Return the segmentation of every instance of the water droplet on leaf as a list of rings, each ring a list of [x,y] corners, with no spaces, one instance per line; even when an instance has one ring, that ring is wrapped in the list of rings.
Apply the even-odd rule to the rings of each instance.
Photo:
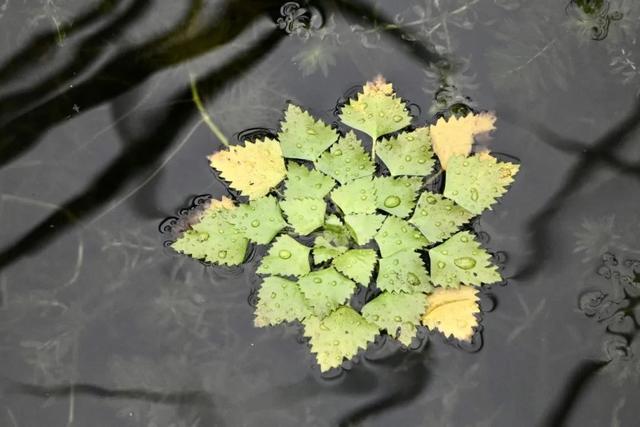
[[[399,197],[395,196],[391,195],[393,196],[388,196],[384,201],[384,206],[388,208],[393,208],[399,206],[401,202],[401,200]]]
[[[464,270],[469,270],[475,267],[476,263],[476,262],[473,258],[469,257],[462,257],[454,260],[454,264],[458,267]]]
[[[415,286],[417,286],[420,282],[418,276],[413,273],[409,272],[406,277],[407,277],[407,281],[410,285]]]
[[[292,255],[290,251],[286,250],[282,250],[278,252],[280,253],[278,254],[281,259],[287,259],[291,258]]]

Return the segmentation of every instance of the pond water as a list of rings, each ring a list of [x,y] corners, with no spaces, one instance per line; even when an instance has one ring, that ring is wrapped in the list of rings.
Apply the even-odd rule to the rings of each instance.
[[[640,373],[638,330],[640,271],[640,100],[640,2],[629,0],[497,0],[333,1],[296,4],[269,1],[53,0],[0,0],[0,356],[0,425],[5,426],[446,426],[636,426]],[[197,195],[228,195],[227,187],[213,175],[205,157],[222,147],[191,102],[190,76],[194,76],[212,119],[230,140],[276,128],[288,100],[302,105],[327,122],[334,122],[337,103],[379,73],[385,76],[412,106],[418,125],[467,109],[496,111],[498,118],[490,149],[522,164],[512,191],[473,225],[503,267],[506,285],[483,289],[482,331],[469,346],[454,346],[436,334],[427,335],[418,349],[406,351],[381,338],[339,373],[322,377],[297,327],[254,328],[252,303],[260,280],[254,273],[263,249],[254,250],[247,264],[237,268],[208,267],[164,247],[158,224],[189,206]]]

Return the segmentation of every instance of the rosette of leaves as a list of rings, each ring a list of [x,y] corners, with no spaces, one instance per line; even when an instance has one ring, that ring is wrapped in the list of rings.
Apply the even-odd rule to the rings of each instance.
[[[269,246],[256,271],[262,278],[255,315],[255,326],[271,326],[300,321],[322,372],[338,367],[383,332],[409,347],[420,324],[459,340],[470,340],[478,324],[478,287],[502,280],[496,267],[465,224],[491,206],[503,195],[519,168],[515,164],[499,161],[487,152],[471,153],[475,135],[491,131],[496,117],[486,113],[438,120],[434,125],[410,127],[412,120],[405,103],[397,97],[391,84],[380,78],[366,84],[360,93],[341,108],[340,120],[352,129],[339,132],[296,105],[288,105],[276,139],[267,138],[231,147],[210,156],[211,166],[247,201],[235,203],[228,199],[213,202],[172,245],[177,251],[215,264],[242,265],[250,244]],[[350,304],[352,297],[359,287],[369,287],[371,296],[359,310]],[[443,195],[425,190],[427,182],[442,173],[446,177]],[[442,169],[436,170],[436,156]]]

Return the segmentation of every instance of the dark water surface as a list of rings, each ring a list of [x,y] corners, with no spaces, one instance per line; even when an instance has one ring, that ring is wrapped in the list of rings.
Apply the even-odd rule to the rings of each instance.
[[[304,11],[272,1],[136,0],[0,0],[0,426],[152,426],[156,427],[249,426],[635,426],[638,422],[640,283],[640,163],[640,45],[640,1],[499,0],[332,1],[312,3]],[[491,149],[520,161],[522,168],[509,194],[474,226],[503,265],[507,285],[484,289],[482,331],[471,346],[461,349],[432,334],[417,351],[403,351],[381,339],[338,376],[322,378],[296,327],[253,328],[252,292],[257,288],[256,263],[264,249],[258,249],[242,268],[211,268],[166,249],[157,225],[202,194],[223,195],[228,191],[212,174],[205,156],[221,148],[192,103],[188,77],[193,73],[213,120],[231,140],[248,128],[275,128],[289,99],[331,123],[338,99],[379,72],[394,83],[400,95],[414,104],[418,124],[465,109],[495,110],[499,118]]]

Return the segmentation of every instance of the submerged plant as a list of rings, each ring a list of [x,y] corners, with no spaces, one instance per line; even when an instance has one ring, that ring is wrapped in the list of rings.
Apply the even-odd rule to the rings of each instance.
[[[408,347],[420,324],[460,340],[470,340],[478,325],[478,286],[501,281],[501,276],[471,232],[460,228],[495,203],[518,173],[518,165],[499,161],[486,151],[471,153],[475,135],[493,130],[495,117],[486,113],[441,119],[434,125],[407,129],[412,120],[405,103],[395,95],[392,85],[379,78],[366,84],[356,98],[343,105],[340,116],[342,123],[370,137],[370,154],[354,131],[341,134],[296,105],[288,105],[277,139],[263,138],[217,152],[210,157],[211,167],[249,202],[237,204],[228,197],[212,201],[172,245],[175,250],[215,264],[236,265],[244,262],[249,244],[271,245],[256,271],[263,277],[257,301],[255,324],[261,327],[301,321],[322,372],[340,366],[344,359],[351,358],[383,331]],[[427,185],[447,172],[443,194],[426,190]],[[351,298],[360,287],[368,288],[368,298],[362,307]]]

